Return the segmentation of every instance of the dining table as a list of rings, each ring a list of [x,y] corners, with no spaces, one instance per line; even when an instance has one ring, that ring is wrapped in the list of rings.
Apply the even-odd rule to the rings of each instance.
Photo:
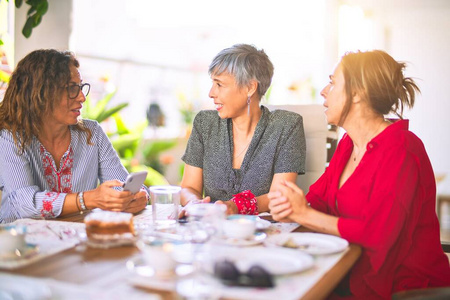
[[[0,281],[21,284],[25,290],[34,286],[46,286],[53,292],[48,295],[58,295],[57,299],[182,299],[175,289],[160,289],[142,284],[146,279],[131,272],[129,266],[130,261],[136,260],[141,254],[140,250],[133,244],[109,248],[91,247],[79,239],[80,232],[84,232],[84,219],[87,214],[74,214],[50,220],[34,220],[30,219],[18,220],[32,229],[38,223],[42,235],[47,228],[44,236],[40,236],[38,242],[42,249],[50,254],[25,263],[5,267],[0,264]],[[254,289],[248,292],[245,288],[221,296],[220,299],[268,299],[278,295],[285,300],[284,295],[292,299],[325,299],[329,296],[358,260],[362,251],[360,246],[350,243],[344,251],[332,255],[314,257],[315,266],[308,270],[287,278],[272,291]],[[267,213],[260,218],[271,221],[271,234],[279,234],[283,231],[298,232],[313,232],[306,227],[292,223],[275,223]],[[152,222],[151,204],[145,210],[133,217],[140,222]],[[29,299],[54,299],[54,297],[46,297]]]

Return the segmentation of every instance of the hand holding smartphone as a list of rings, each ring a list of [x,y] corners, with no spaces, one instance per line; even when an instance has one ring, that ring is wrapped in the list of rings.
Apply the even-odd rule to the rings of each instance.
[[[143,172],[138,172],[129,174],[123,186],[123,190],[125,191],[129,191],[133,193],[137,193],[141,188],[147,176],[148,171],[141,171]]]

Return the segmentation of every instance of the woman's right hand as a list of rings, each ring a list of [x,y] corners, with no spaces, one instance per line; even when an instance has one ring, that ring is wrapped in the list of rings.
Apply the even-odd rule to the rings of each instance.
[[[214,203],[217,204],[222,204],[226,206],[227,208],[226,213],[227,217],[228,215],[239,214],[239,211],[237,206],[236,203],[230,200],[225,201],[221,200],[218,200]]]
[[[189,206],[194,205],[201,203],[209,203],[211,202],[211,198],[208,196],[204,198],[199,200],[194,200],[187,203],[182,209],[179,214],[179,219],[187,217],[186,210]]]
[[[135,195],[128,191],[118,191],[112,188],[115,187],[119,187],[123,186],[123,182],[116,180],[112,180],[104,182],[95,189],[84,193],[84,199],[86,206],[90,209],[95,208],[99,208],[104,210],[117,211],[122,211],[126,210],[130,203],[135,199]]]
[[[284,181],[278,186],[276,191],[270,192],[268,195],[269,201],[270,199],[269,206],[270,212],[274,220],[278,221],[287,222],[298,222],[298,218],[301,218],[308,207],[303,191],[297,186],[293,182]]]

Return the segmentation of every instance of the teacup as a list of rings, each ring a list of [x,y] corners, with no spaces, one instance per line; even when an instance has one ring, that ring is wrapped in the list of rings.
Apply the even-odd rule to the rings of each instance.
[[[26,246],[25,236],[26,234],[26,226],[10,225],[0,225],[0,255],[7,255],[12,254],[25,248]]]
[[[246,239],[250,238],[254,235],[256,228],[256,216],[238,215],[230,215],[225,222],[223,229],[226,236],[230,238],[242,239]]]
[[[195,232],[203,231],[205,235],[205,241],[211,237],[216,236],[221,236],[222,234],[223,221],[225,221],[226,213],[226,207],[224,204],[206,203],[199,203],[186,206],[186,213],[188,217],[188,227],[192,229]],[[196,240],[195,236],[193,239]]]
[[[143,256],[143,258],[147,265],[154,269],[156,274],[172,273],[175,269],[176,263],[172,256],[174,248],[174,242],[163,238],[156,237],[152,237],[148,236],[140,239],[136,243],[136,245],[141,252]]]

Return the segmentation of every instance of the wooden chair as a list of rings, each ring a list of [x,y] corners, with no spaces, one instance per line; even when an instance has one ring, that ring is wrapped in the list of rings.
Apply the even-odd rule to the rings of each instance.
[[[446,287],[442,288],[431,288],[411,290],[406,291],[398,292],[392,295],[392,300],[439,300],[450,299],[450,287]]]
[[[306,142],[306,163],[305,174],[299,175],[296,183],[306,194],[309,190],[310,185],[314,183],[323,173],[336,148],[338,136],[337,127],[329,127],[327,124],[323,106],[318,104],[312,104],[308,105],[266,105],[272,111],[277,109],[281,109],[296,112],[302,116]]]
[[[337,147],[338,142],[339,138],[339,127],[335,125],[328,125],[327,145],[327,167]]]
[[[436,198],[436,209],[437,215],[440,221],[441,223],[442,221],[442,215],[441,217],[442,209],[442,205],[446,203],[450,203],[450,175],[442,174],[438,175],[436,175],[437,193]]]
[[[406,291],[398,292],[392,295],[392,300],[431,300],[450,299],[450,287],[446,287],[442,288],[430,288],[410,290]],[[445,253],[449,256],[450,250],[450,242],[441,241],[441,245]]]
[[[442,247],[444,252],[448,255],[450,252],[450,242],[448,241],[441,241],[441,245]]]

